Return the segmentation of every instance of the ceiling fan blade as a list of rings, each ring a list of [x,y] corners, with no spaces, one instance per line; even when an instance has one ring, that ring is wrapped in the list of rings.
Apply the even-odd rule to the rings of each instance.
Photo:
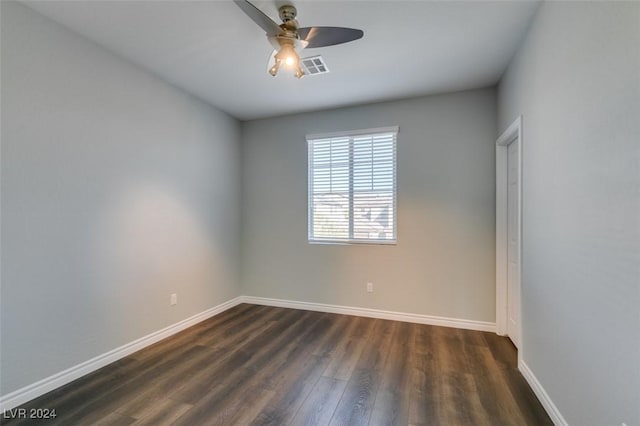
[[[257,24],[270,36],[278,35],[282,30],[278,24],[247,0],[234,0],[237,6],[241,9]]]
[[[305,27],[297,29],[299,37],[309,43],[306,48],[315,48],[336,45],[356,40],[362,38],[364,34],[363,30],[341,27]]]

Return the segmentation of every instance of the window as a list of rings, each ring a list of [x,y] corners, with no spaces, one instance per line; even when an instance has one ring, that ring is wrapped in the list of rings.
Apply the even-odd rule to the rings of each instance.
[[[308,204],[308,238],[310,242],[357,243],[396,243],[396,138],[398,127],[392,128],[374,129],[333,134],[307,136],[309,161],[308,168],[309,199]]]

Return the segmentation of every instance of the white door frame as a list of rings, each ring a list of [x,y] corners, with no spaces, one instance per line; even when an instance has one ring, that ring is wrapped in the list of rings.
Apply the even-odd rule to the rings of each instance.
[[[507,215],[508,209],[507,199],[508,181],[508,146],[515,141],[519,141],[518,160],[518,194],[519,202],[518,206],[519,226],[518,266],[517,273],[520,286],[520,298],[516,299],[518,316],[518,331],[519,349],[518,354],[520,359],[522,352],[522,312],[521,308],[522,282],[522,177],[522,154],[523,150],[522,129],[522,116],[519,116],[500,136],[496,142],[496,332],[500,335],[507,335],[508,310],[507,289],[508,246],[507,242],[508,232],[508,219]]]

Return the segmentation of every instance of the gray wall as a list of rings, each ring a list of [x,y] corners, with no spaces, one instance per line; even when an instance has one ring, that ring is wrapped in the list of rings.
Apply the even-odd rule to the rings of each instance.
[[[640,425],[640,58],[640,3],[549,3],[543,4],[519,52],[499,86],[499,129],[504,130],[518,115],[523,114],[523,279],[522,299],[524,359],[568,422],[575,425]]]
[[[496,109],[494,88],[248,122],[243,123],[242,274],[243,295],[372,308],[483,321],[495,322],[495,169]],[[399,124],[397,155],[398,177],[398,242],[397,246],[307,244],[307,155],[306,134],[379,127]],[[364,292],[367,281],[374,283],[374,294]]]
[[[5,394],[219,304],[239,295],[238,273],[239,239],[239,125],[234,119],[193,98],[20,5],[2,1],[2,182],[1,393]],[[169,307],[169,294],[178,293],[178,306]]]

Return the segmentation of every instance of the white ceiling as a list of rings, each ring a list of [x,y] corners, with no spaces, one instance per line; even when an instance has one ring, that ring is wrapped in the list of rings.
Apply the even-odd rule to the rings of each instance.
[[[285,73],[272,78],[267,72],[267,62],[272,51],[263,31],[231,1],[176,1],[26,1],[30,7],[149,70],[158,76],[242,120],[489,86],[497,82],[517,48],[539,4],[535,1],[308,1],[294,0],[301,26],[345,26],[364,30],[365,38],[348,44],[303,51],[303,56],[322,54],[331,72],[323,75],[307,76],[300,81]],[[282,0],[254,1],[257,7],[273,18],[277,18],[277,6],[287,2]]]

